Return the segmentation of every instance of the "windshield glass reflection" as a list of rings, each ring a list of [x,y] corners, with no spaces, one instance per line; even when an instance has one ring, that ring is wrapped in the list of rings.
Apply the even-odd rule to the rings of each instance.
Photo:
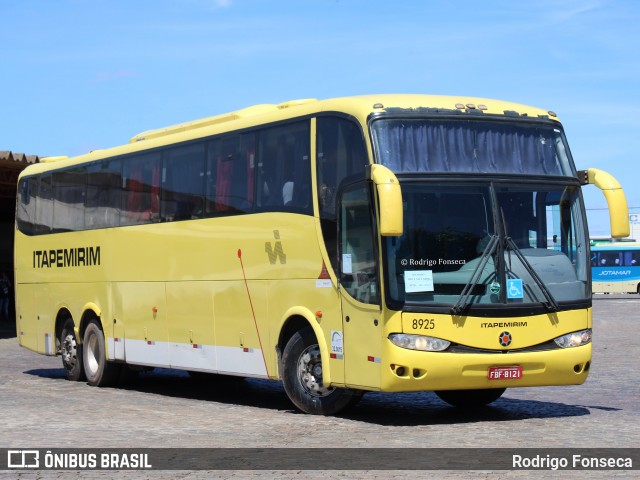
[[[386,261],[389,295],[392,301],[422,305],[451,305],[462,311],[476,305],[531,303],[543,304],[550,310],[557,310],[557,303],[588,299],[586,255],[586,235],[579,205],[578,187],[558,185],[465,184],[442,182],[408,182],[403,182],[404,218],[404,236],[386,238]]]

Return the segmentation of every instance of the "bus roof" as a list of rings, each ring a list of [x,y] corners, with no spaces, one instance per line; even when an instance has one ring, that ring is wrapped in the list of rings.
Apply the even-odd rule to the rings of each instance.
[[[364,123],[370,114],[377,112],[412,112],[421,113],[452,112],[473,115],[476,119],[480,114],[499,115],[510,117],[547,118],[557,120],[556,113],[529,106],[503,101],[483,98],[410,94],[382,94],[338,98],[323,100],[310,99],[294,100],[277,104],[261,104],[210,117],[143,132],[131,138],[127,144],[100,150],[96,150],[76,157],[51,157],[52,161],[33,165],[24,170],[21,175],[28,175],[124,154],[227,132],[323,112],[341,112],[354,116]]]

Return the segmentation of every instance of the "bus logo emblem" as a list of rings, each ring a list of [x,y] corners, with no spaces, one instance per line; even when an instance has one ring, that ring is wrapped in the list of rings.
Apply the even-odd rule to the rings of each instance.
[[[276,261],[279,260],[280,264],[286,264],[286,255],[283,250],[282,244],[280,240],[280,235],[279,230],[273,230],[275,241],[275,248],[273,247],[271,242],[265,242],[265,252],[266,252],[271,265],[276,264]]]
[[[512,341],[512,336],[509,332],[505,331],[499,335],[499,342],[501,346],[506,347],[510,345]]]

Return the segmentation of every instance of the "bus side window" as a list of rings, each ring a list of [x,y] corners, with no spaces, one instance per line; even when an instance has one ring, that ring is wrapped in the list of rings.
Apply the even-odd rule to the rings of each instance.
[[[220,142],[219,140],[213,140],[207,143],[207,155],[205,173],[205,216],[208,217],[215,216],[218,210],[216,202],[217,196],[218,157],[219,156]]]
[[[318,205],[324,242],[333,269],[337,272],[337,212],[335,198],[338,189],[341,183],[345,178],[360,174],[364,175],[365,168],[368,163],[367,152],[362,132],[357,123],[342,117],[327,116],[317,118],[316,125],[317,132],[316,139],[316,168]]]
[[[161,153],[151,153],[124,160],[124,169],[122,178],[126,193],[121,220],[121,225],[133,225],[153,222],[159,220],[160,204]]]
[[[310,158],[309,145],[309,120],[288,125],[265,129],[259,132],[259,148],[257,154],[257,187],[256,191],[258,208],[263,211],[286,211],[311,214],[312,210]]]
[[[110,160],[92,164],[87,167],[87,189],[85,203],[85,227],[88,229],[105,228],[114,227],[119,225],[121,192],[121,162],[118,160]]]
[[[217,156],[209,157],[214,162],[211,166],[216,172],[214,203],[215,212],[222,213],[239,213],[248,211],[250,206],[249,201],[246,163],[244,166],[240,153],[240,134],[235,136],[224,138],[217,142]]]
[[[86,191],[86,172],[85,168],[77,168],[53,173],[54,200],[53,201],[53,222],[52,229],[54,232],[77,231],[85,229],[85,222],[84,207]]]
[[[340,280],[345,290],[355,299],[363,303],[375,304],[379,303],[379,289],[377,279],[377,258],[374,240],[374,224],[370,190],[366,184],[361,183],[344,191],[341,201],[340,221],[341,225],[341,241],[340,245],[341,261],[341,271]]]
[[[256,146],[256,137],[255,133],[246,133],[241,136],[241,150],[240,154],[241,162],[246,168],[247,194],[247,203],[252,207],[255,205],[255,168]]]
[[[18,187],[19,197],[18,195],[17,216],[17,226],[20,231],[27,235],[31,235],[34,233],[35,213],[35,205],[36,207],[35,197],[37,193],[37,177],[30,177],[21,179]]]
[[[202,217],[203,211],[203,203],[205,172],[205,147],[204,143],[199,143],[171,148],[165,152],[162,174],[162,221],[190,220]]]
[[[53,199],[52,176],[50,174],[40,176],[39,183],[36,205],[36,217],[34,233],[39,234],[50,233],[53,221]]]

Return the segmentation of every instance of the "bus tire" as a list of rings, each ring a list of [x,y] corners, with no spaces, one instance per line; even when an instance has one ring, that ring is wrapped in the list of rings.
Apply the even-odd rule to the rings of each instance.
[[[505,387],[500,389],[461,390],[457,390],[435,391],[436,395],[442,400],[455,407],[464,408],[476,408],[484,406],[493,402],[500,398],[505,391]]]
[[[59,339],[62,362],[66,378],[71,381],[82,381],[86,379],[83,364],[82,346],[77,340],[74,329],[74,323],[71,318],[67,318],[64,322]]]
[[[84,336],[83,349],[84,368],[87,381],[90,385],[102,387],[113,385],[116,383],[119,377],[121,365],[107,361],[106,356],[105,340],[103,332],[97,320],[93,319],[88,323]]]
[[[320,351],[317,340],[312,329],[308,327],[295,333],[287,343],[282,356],[282,367],[284,388],[289,398],[298,409],[306,413],[320,415],[330,415],[335,414],[356,403],[362,395],[352,390],[332,387],[325,387],[322,381],[322,372]]]

